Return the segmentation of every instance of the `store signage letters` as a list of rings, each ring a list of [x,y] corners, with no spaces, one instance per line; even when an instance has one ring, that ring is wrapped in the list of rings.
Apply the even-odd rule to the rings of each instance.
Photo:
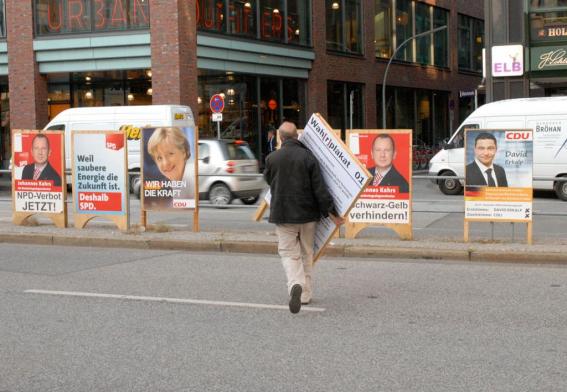
[[[149,25],[148,3],[143,0],[130,0],[131,4],[131,12],[128,13],[127,0],[94,0],[94,25],[97,30],[102,30],[128,27],[128,20],[130,20],[130,25],[139,26],[144,26]],[[88,0],[65,0],[65,8],[62,0],[56,3],[52,2],[48,2],[47,9],[47,24],[50,32],[71,31],[81,31],[90,30],[89,19],[91,2]]]
[[[553,50],[544,53],[539,56],[538,70],[542,70],[548,68],[556,67],[560,66],[561,67],[567,66],[567,51],[564,49],[559,49]]]

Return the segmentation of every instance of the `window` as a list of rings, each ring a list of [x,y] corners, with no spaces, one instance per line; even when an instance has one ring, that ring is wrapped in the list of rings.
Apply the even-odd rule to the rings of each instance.
[[[376,57],[381,58],[389,58],[392,53],[392,42],[391,33],[392,29],[391,18],[391,7],[390,0],[376,0],[375,4],[376,12],[374,17],[375,37],[375,45]]]
[[[350,120],[351,116],[350,105],[350,96],[353,96],[352,128],[357,129],[364,128],[363,84],[348,83],[335,81],[328,81],[327,86],[327,97],[328,106],[327,108],[329,124],[335,129],[341,129],[343,138],[345,137],[345,132],[346,128],[351,128]]]
[[[196,0],[197,12],[197,27],[199,31],[234,35],[248,38],[302,45],[310,45],[310,1],[299,0]]]
[[[431,16],[430,13],[431,7],[423,3],[416,3],[415,12],[415,16],[416,34],[423,33],[432,30]],[[426,35],[416,39],[416,62],[422,64],[432,64],[431,57],[431,50],[432,34]]]
[[[4,0],[0,0],[0,36],[1,38],[6,37],[6,27],[5,8],[5,2]]]
[[[466,16],[459,14],[458,19],[458,48],[459,69],[476,72],[482,72],[482,49],[484,45],[484,24],[482,20]]]
[[[97,32],[117,30],[149,29],[149,2],[144,0],[34,0],[35,20],[35,33],[39,36],[56,34]]]
[[[435,28],[448,26],[449,12],[444,9],[432,6],[422,2],[413,2],[409,0],[375,0],[376,13],[374,18],[376,58],[389,58],[393,52],[393,48],[399,48],[396,56],[397,60],[417,63],[425,65],[433,65],[441,67],[448,67],[449,45],[448,37],[449,33],[448,28],[440,31],[413,39],[414,35],[428,32]],[[394,9],[394,26],[392,29],[392,9]]]
[[[362,54],[362,12],[360,0],[326,0],[327,50],[358,54]]]

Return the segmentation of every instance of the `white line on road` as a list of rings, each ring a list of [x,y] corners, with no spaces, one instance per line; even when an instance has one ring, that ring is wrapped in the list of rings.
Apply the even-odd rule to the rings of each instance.
[[[39,294],[61,296],[83,297],[115,299],[128,300],[182,304],[191,304],[217,306],[236,307],[253,308],[279,310],[289,310],[288,306],[250,303],[231,302],[202,300],[160,297],[138,296],[96,293],[80,292],[41,290],[31,289],[29,290],[25,290],[24,293],[33,294]],[[323,308],[309,307],[302,307],[302,311],[313,312],[322,312],[326,310]]]

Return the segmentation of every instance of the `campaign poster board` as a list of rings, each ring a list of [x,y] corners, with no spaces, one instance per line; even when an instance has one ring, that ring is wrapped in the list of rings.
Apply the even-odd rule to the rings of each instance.
[[[403,239],[412,239],[412,150],[412,130],[371,130],[354,130],[347,132],[347,144],[352,152],[368,170],[371,175],[371,181],[362,193],[349,213],[347,218],[346,229],[346,238],[354,238],[363,229],[370,226],[385,226],[391,228]]]
[[[120,230],[125,231],[129,230],[129,188],[127,158],[127,134],[123,131],[72,131],[72,167],[73,189],[74,219],[76,228],[84,228],[88,221],[96,217],[103,217],[115,223]]]
[[[371,179],[371,175],[364,165],[355,156],[341,139],[340,135],[336,133],[320,114],[316,113],[312,115],[298,139],[308,148],[309,148],[319,162],[322,176],[333,199],[335,207],[339,216],[346,217],[360,195]],[[330,217],[326,217],[317,223],[315,234],[314,249],[314,261],[320,257],[325,247],[338,229]]]
[[[65,160],[65,152],[64,133],[60,131],[18,130],[12,130],[12,195],[13,223],[17,225],[23,225],[26,219],[35,214],[43,215],[51,219],[57,227],[65,228],[67,223]]]
[[[533,208],[533,131],[529,129],[465,129],[465,241],[468,241],[468,222],[528,222],[528,243],[531,243],[531,228]]]
[[[142,169],[141,174],[142,183],[141,196],[142,212],[153,211],[168,211],[172,212],[187,211],[194,212],[194,231],[198,231],[198,147],[198,137],[197,126],[189,127],[150,127],[142,129],[141,164]]]

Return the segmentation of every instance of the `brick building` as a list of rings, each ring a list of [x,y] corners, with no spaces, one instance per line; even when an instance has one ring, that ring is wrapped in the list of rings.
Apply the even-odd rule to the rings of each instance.
[[[376,128],[381,122],[381,87],[386,65],[396,47],[413,35],[446,25],[447,29],[412,41],[400,50],[390,69],[386,89],[387,127],[414,129],[415,137],[430,146],[438,145],[473,107],[473,93],[481,81],[481,53],[484,30],[482,1],[448,0],[250,0],[0,0],[0,114],[0,153],[5,164],[10,152],[9,128],[41,128],[60,111],[70,107],[179,103],[191,106],[198,119],[201,137],[213,136],[215,132],[208,107],[212,94],[225,94],[226,106],[221,129],[223,136],[243,138],[249,142],[259,158],[264,155],[266,131],[277,126],[284,118],[294,120],[301,126],[311,112],[321,112],[335,128]]]

